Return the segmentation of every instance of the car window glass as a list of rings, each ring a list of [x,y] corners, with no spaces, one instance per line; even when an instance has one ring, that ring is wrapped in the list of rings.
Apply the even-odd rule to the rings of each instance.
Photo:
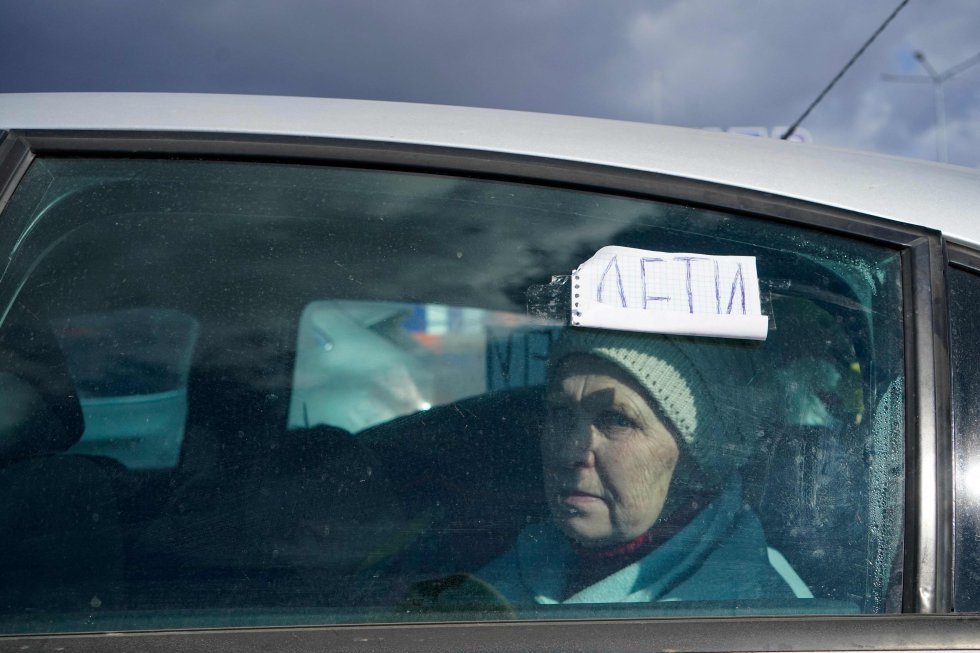
[[[976,318],[980,297],[980,279],[974,272],[950,267],[948,274],[951,338],[954,459],[954,610],[962,612],[974,612],[980,609],[980,549],[977,544],[980,533],[980,405],[976,399],[980,390],[980,374],[977,369],[978,343],[976,335]]]
[[[51,159],[37,159],[2,217],[21,229],[0,287],[6,313],[0,332],[0,397],[10,407],[0,453],[9,524],[27,522],[27,529],[5,529],[2,628],[7,631],[614,616],[873,613],[895,610],[901,584],[904,430],[901,252],[782,221],[675,204],[517,183],[337,167],[206,161]],[[769,332],[765,342],[673,337],[565,327],[562,312],[530,315],[528,291],[571,271],[607,244],[667,252],[756,257]]]

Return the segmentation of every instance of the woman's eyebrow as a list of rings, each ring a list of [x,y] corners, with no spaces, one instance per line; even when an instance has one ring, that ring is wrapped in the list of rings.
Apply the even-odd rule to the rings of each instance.
[[[593,409],[606,409],[617,405],[617,397],[618,393],[612,388],[600,388],[595,390],[588,392],[583,396],[580,403],[584,406]]]

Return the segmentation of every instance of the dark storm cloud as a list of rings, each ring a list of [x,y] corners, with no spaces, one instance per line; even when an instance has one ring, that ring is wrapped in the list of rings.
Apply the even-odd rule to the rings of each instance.
[[[274,3],[213,1],[163,3],[101,2],[67,5],[57,0],[44,0],[19,9],[4,22],[3,86],[6,91],[65,90],[151,90],[280,94],[403,100],[558,111],[595,114],[604,108],[582,83],[594,65],[615,53],[616,43],[608,40],[622,18],[595,3],[540,3],[528,9],[528,3],[426,2],[407,0],[376,2],[307,2],[295,0]]]
[[[74,90],[125,90],[246,93],[344,97],[469,105],[587,115],[695,126],[776,126],[791,123],[896,5],[898,0],[674,0],[662,1],[506,0],[494,2],[471,0],[278,1],[184,0],[165,2],[37,0],[8,7],[0,32],[0,89],[7,91]],[[924,49],[939,69],[946,69],[980,50],[980,5],[973,0],[913,0],[804,124],[821,143],[929,158],[935,157],[936,121],[931,87],[883,82],[881,72],[919,73],[912,50]],[[947,86],[948,132],[952,162],[980,165],[980,70],[980,65]]]

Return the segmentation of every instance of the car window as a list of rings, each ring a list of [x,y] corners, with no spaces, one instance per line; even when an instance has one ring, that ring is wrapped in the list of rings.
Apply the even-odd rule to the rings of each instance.
[[[614,616],[876,613],[899,609],[904,491],[904,385],[901,251],[784,221],[675,203],[512,182],[328,166],[182,160],[36,159],[4,213],[4,224],[21,226],[0,286],[6,314],[0,332],[0,397],[8,407],[0,463],[9,523],[1,572],[2,627],[5,631]],[[572,290],[562,285],[545,311],[538,296],[608,245],[684,255],[755,257],[768,333],[764,341],[658,335],[567,326]],[[711,286],[720,308],[737,286]]]
[[[947,272],[949,291],[951,339],[954,477],[954,610],[962,612],[974,612],[980,610],[980,551],[977,544],[980,533],[980,469],[977,465],[980,458],[980,415],[977,394],[980,390],[980,378],[975,363],[977,359],[976,316],[980,292],[980,279],[973,271],[952,267]]]

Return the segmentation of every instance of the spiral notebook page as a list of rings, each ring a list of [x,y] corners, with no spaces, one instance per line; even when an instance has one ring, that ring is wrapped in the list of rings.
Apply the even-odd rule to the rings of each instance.
[[[614,246],[602,248],[574,272],[572,280],[571,325],[576,326],[669,334],[765,340],[768,330],[768,318],[762,314],[755,256],[719,256],[691,253],[669,253]]]

